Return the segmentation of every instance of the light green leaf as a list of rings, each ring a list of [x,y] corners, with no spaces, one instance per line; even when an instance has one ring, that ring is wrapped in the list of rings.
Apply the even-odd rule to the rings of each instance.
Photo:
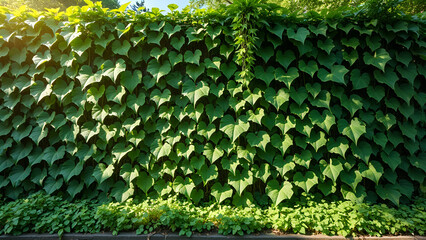
[[[146,194],[148,193],[149,189],[153,186],[154,186],[155,181],[154,178],[153,178],[145,172],[141,172],[137,178],[136,181],[136,185]]]
[[[250,125],[247,121],[243,116],[241,116],[235,121],[233,117],[230,115],[226,115],[221,119],[220,124],[220,130],[224,132],[232,141],[233,142],[243,133],[248,131]]]
[[[226,199],[232,197],[232,195],[233,191],[229,185],[230,184],[225,183],[223,186],[218,182],[217,182],[212,186],[211,190],[211,194],[216,200],[219,204],[225,200]]]
[[[284,156],[289,147],[293,145],[293,140],[291,136],[286,134],[284,135],[284,139],[281,138],[280,135],[276,134],[274,134],[270,139],[272,145],[276,148],[281,151],[282,156]]]
[[[159,139],[158,141],[154,141],[152,145],[151,146],[151,151],[152,153],[158,161],[161,157],[168,156],[171,152],[172,148],[169,143],[162,143]]]
[[[90,122],[85,122],[81,128],[80,134],[81,134],[86,141],[87,143],[93,137],[98,135],[100,131],[100,126],[102,125],[98,122],[97,121],[95,125],[92,121],[88,121]]]
[[[169,62],[167,61],[162,64],[160,64],[157,60],[153,59],[150,61],[149,62],[147,68],[147,70],[154,78],[158,82],[160,78],[170,73],[171,69],[171,66]]]
[[[185,178],[185,180],[180,176],[178,176],[173,183],[173,190],[177,193],[183,194],[185,196],[189,199],[190,199],[191,193],[195,187],[195,185],[193,182],[193,180],[188,177]]]
[[[247,135],[247,142],[253,147],[258,147],[264,151],[265,153],[266,151],[266,146],[270,141],[270,136],[264,131],[259,131],[261,132],[257,132],[257,134],[251,132],[248,134]]]
[[[218,175],[218,168],[214,165],[206,166],[208,165],[203,165],[199,171],[198,172],[200,175],[203,181],[204,185],[205,186],[208,182],[212,180],[217,179]]]
[[[288,27],[287,32],[288,38],[293,39],[302,43],[303,45],[304,43],[306,38],[310,33],[311,32],[307,29],[303,27],[299,27],[296,33],[295,29],[289,28]]]
[[[57,149],[56,149],[52,146],[51,146],[47,148],[43,151],[43,158],[41,159],[45,160],[51,167],[53,164],[53,163],[64,158],[65,154],[65,147],[63,144],[62,146]]]
[[[120,162],[122,158],[126,156],[129,152],[133,150],[134,147],[131,144],[126,146],[127,145],[123,142],[118,142],[120,143],[115,144],[111,152],[112,154],[118,162]]]
[[[367,178],[371,180],[376,183],[377,186],[378,184],[378,183],[384,172],[384,170],[382,166],[379,162],[375,161],[371,161],[368,165],[368,166],[364,164],[363,163],[359,164],[359,170],[362,176]]]
[[[309,118],[313,124],[318,126],[324,130],[328,133],[329,133],[331,127],[336,123],[335,118],[335,117],[330,111],[326,110],[325,109],[321,115],[317,110],[314,110],[309,113]]]
[[[113,85],[110,85],[106,90],[105,94],[108,101],[112,101],[117,103],[121,105],[123,96],[126,94],[125,88],[119,84],[116,89]]]
[[[374,52],[374,56],[367,52],[364,52],[364,55],[363,59],[366,65],[372,65],[380,69],[381,69],[384,73],[386,64],[391,58],[386,50],[382,48],[381,48]]]
[[[230,173],[228,177],[228,183],[235,188],[236,192],[241,196],[245,188],[250,185],[253,184],[253,176],[252,172],[247,170],[248,169],[243,169],[241,173],[238,169],[235,173]]]
[[[187,97],[189,98],[190,102],[194,104],[194,106],[199,99],[204,96],[208,96],[210,88],[209,87],[204,81],[197,82],[197,84],[195,83],[191,80],[188,80],[183,83],[182,90],[182,94]]]
[[[318,184],[318,178],[313,171],[308,171],[304,176],[301,172],[297,172],[293,177],[293,180],[295,185],[301,188],[306,192],[308,193],[311,188],[317,184]]]
[[[170,101],[171,97],[171,93],[169,89],[165,89],[161,94],[161,91],[158,89],[154,89],[151,93],[150,99],[151,98],[156,104],[158,109],[162,104],[167,102]]]
[[[121,84],[131,93],[132,93],[138,84],[142,82],[142,72],[139,70],[135,70],[133,73],[133,75],[130,71],[126,71],[121,74]]]
[[[339,131],[339,132],[348,137],[356,144],[360,136],[361,136],[366,133],[366,127],[365,123],[364,123],[357,118],[355,118],[351,120],[351,124],[349,126],[349,124],[346,120],[342,119],[340,119],[337,123]]]
[[[343,166],[340,160],[332,158],[329,163],[324,160],[321,160],[320,163],[320,167],[323,174],[323,175],[329,177],[332,181],[333,179],[333,183],[336,183],[340,173],[343,171]]]
[[[93,174],[93,176],[96,180],[98,184],[100,184],[112,176],[114,172],[114,166],[113,164],[109,165],[108,166],[103,163],[98,163],[95,168]]]
[[[282,88],[277,91],[279,92],[276,92],[273,88],[269,87],[270,88],[267,88],[264,95],[266,100],[276,108],[276,110],[280,110],[279,109],[285,102],[289,101],[289,99],[290,95],[288,90]]]
[[[96,72],[98,73],[93,73],[91,67],[87,65],[83,65],[85,66],[82,66],[79,72],[79,74],[76,78],[79,80],[83,90],[91,84],[100,82],[102,78],[102,75],[100,71]]]
[[[76,165],[74,159],[69,159],[60,165],[60,173],[64,178],[66,182],[69,182],[70,180],[73,176],[77,176],[82,172],[83,168],[83,162],[79,161]]]
[[[271,199],[274,205],[276,206],[284,200],[286,199],[290,199],[293,195],[292,184],[286,180],[281,187],[281,185],[278,181],[274,179],[268,182],[266,189],[267,194]]]
[[[201,64],[200,63],[200,58],[202,54],[201,50],[198,49],[194,52],[187,50],[184,55],[184,58],[185,62],[190,63],[197,65]]]
[[[313,78],[314,74],[318,71],[318,67],[317,63],[313,60],[310,60],[306,65],[305,61],[301,60],[299,60],[298,65],[299,69],[304,72],[307,73]],[[327,70],[322,70],[325,71]]]
[[[212,164],[219,159],[224,155],[224,151],[218,146],[214,147],[211,143],[207,143],[204,147],[204,149],[203,153],[210,162]]]
[[[131,46],[131,44],[126,40],[122,40],[122,43],[120,40],[116,40],[112,42],[111,48],[114,54],[119,55],[128,56],[128,51],[130,50]]]
[[[319,69],[318,73],[318,77],[324,82],[331,81],[344,84],[345,86],[346,84],[344,76],[350,71],[347,68],[342,65],[333,65],[331,68],[331,72],[329,72],[323,68]]]

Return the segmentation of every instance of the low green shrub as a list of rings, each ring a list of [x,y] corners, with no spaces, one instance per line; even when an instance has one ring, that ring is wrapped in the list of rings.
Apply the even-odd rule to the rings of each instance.
[[[301,200],[276,207],[262,208],[254,205],[247,207],[235,207],[213,203],[206,203],[200,206],[195,206],[192,202],[180,200],[175,196],[165,199],[149,199],[142,202],[137,202],[131,199],[121,203],[114,202],[101,204],[96,202],[80,201],[69,202],[58,197],[44,195],[39,193],[24,199],[4,203],[0,208],[0,234],[10,234],[17,235],[30,232],[43,233],[57,233],[61,235],[67,232],[93,233],[104,231],[110,231],[116,234],[121,231],[136,231],[137,234],[154,232],[160,230],[171,230],[180,234],[190,236],[195,232],[216,231],[220,234],[242,235],[271,229],[286,233],[341,235],[345,236],[368,235],[376,236],[389,235],[412,234],[425,235],[426,227],[426,198],[417,198],[412,205],[402,205],[398,208],[391,208],[385,205],[358,204],[350,201],[340,201],[330,202],[314,199],[305,195]]]

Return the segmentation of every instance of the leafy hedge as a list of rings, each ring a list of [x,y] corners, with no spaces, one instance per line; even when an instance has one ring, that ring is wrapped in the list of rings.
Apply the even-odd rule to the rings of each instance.
[[[111,232],[115,234],[121,231],[134,231],[138,234],[166,230],[177,232],[181,235],[191,236],[195,232],[217,231],[221,234],[243,235],[268,230],[284,233],[319,234],[350,236],[365,235],[375,236],[408,234],[424,235],[426,228],[426,199],[415,199],[414,204],[408,205],[401,205],[398,209],[390,208],[384,205],[357,204],[351,201],[335,201],[331,202],[315,200],[305,194],[297,201],[289,202],[281,207],[271,207],[264,209],[252,206],[248,207],[233,207],[214,203],[195,206],[192,202],[178,200],[175,196],[166,200],[158,199],[148,199],[139,203],[130,199],[125,202],[102,204],[80,200],[69,202],[61,198],[42,194],[35,194],[26,199],[20,199],[0,206],[0,234],[17,235],[24,233],[57,233],[61,235],[68,232],[77,233],[97,233],[103,231]]]
[[[16,199],[42,189],[49,194],[59,194],[69,198],[126,200],[131,197],[164,197],[176,192],[196,203],[213,199],[217,202],[231,201],[236,205],[247,205],[253,203],[277,205],[286,200],[300,197],[303,192],[356,201],[388,200],[396,204],[424,193],[426,171],[425,106],[426,46],[423,22],[410,19],[367,20],[351,15],[342,18],[298,19],[281,16],[258,5],[246,5],[234,19],[211,14],[173,12],[163,16],[157,11],[141,14],[122,10],[108,11],[95,4],[80,8],[68,9],[67,13],[22,11],[13,15],[2,9],[0,32],[0,192],[9,198]]]

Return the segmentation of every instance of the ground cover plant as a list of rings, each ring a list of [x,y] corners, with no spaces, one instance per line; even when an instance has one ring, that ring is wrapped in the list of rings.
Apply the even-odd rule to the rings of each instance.
[[[80,200],[69,202],[59,197],[50,196],[41,193],[30,196],[26,199],[20,199],[0,205],[0,234],[15,235],[28,232],[43,233],[57,233],[61,235],[68,232],[87,233],[95,233],[106,231],[116,234],[122,231],[134,231],[138,234],[145,234],[157,231],[174,231],[182,235],[190,236],[197,232],[214,231],[226,235],[230,234],[239,235],[254,233],[272,229],[281,233],[291,233],[312,234],[321,233],[331,235],[356,236],[363,235],[380,236],[384,235],[415,234],[424,235],[426,224],[425,199],[414,199],[413,204],[407,205],[401,205],[399,209],[391,208],[385,205],[358,204],[348,200],[330,202],[319,200],[305,194],[298,200],[288,202],[279,207],[272,207],[262,208],[254,206],[244,207],[235,207],[223,205],[213,202],[197,206],[190,201],[178,199],[174,196],[166,200],[158,199],[148,199],[141,202],[136,202],[131,199],[121,203],[118,202],[103,204]]]
[[[349,200],[353,202],[324,203],[320,208],[330,203],[331,213],[342,206],[367,206],[365,202],[377,202],[395,206],[402,204],[398,210],[375,204],[371,209],[409,214],[414,207],[424,214],[424,208],[406,206],[425,193],[426,152],[425,127],[425,24],[420,16],[406,16],[387,6],[335,14],[282,15],[278,7],[261,1],[241,0],[223,10],[212,11],[178,12],[175,5],[170,5],[170,13],[162,15],[158,9],[139,14],[125,9],[109,10],[90,2],[87,6],[69,8],[65,13],[54,10],[35,12],[22,9],[14,12],[1,8],[0,14],[0,194],[7,201],[24,198],[40,190],[69,200],[78,199],[124,202],[131,197],[139,201],[149,198],[161,205],[162,199],[176,194],[187,200],[181,207],[215,202],[213,206],[230,214],[234,208],[218,205],[249,206],[257,205],[267,209],[280,209],[307,194],[331,201]],[[172,230],[184,228],[183,234],[208,227],[226,226],[222,233],[240,233],[271,228],[302,233],[314,231],[336,234],[364,233],[371,234],[424,233],[423,218],[407,218],[408,223],[393,222],[394,215],[384,214],[384,225],[370,231],[367,224],[354,230],[355,223],[344,223],[335,227],[313,226],[319,221],[303,222],[295,228],[282,214],[271,226],[255,218],[245,223],[232,217],[211,221],[212,225],[188,225],[181,213],[173,217],[165,215],[157,227],[167,222]],[[3,233],[34,231],[61,231],[61,223],[53,224],[57,228],[10,225],[14,221],[5,207]],[[96,209],[113,220],[132,203],[112,204]],[[122,225],[106,220],[100,225],[94,222],[94,229],[136,229],[135,225],[124,216]],[[25,204],[25,200],[18,200],[6,206]],[[256,215],[260,208],[248,208]],[[24,222],[37,216],[23,217]],[[83,202],[71,207],[82,208]],[[139,209],[142,205],[128,207]]]

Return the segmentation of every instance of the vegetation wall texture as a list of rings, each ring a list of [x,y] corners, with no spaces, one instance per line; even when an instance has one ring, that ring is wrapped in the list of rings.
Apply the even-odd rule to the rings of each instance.
[[[49,194],[58,194],[74,198],[93,198],[123,200],[131,197],[162,196],[177,193],[197,203],[202,200],[231,201],[238,206],[252,203],[275,204],[299,197],[303,192],[359,201],[387,200],[396,203],[424,193],[426,169],[425,108],[426,45],[423,23],[409,20],[379,21],[375,20],[359,21],[348,17],[337,20],[294,21],[278,16],[258,24],[252,72],[255,76],[249,80],[240,78],[241,67],[236,61],[243,48],[235,48],[235,30],[230,27],[232,20],[176,19],[172,16],[151,18],[149,14],[130,17],[124,13],[88,11],[79,21],[57,21],[53,15],[36,18],[1,14],[0,31],[0,193],[14,200],[42,189]]]

